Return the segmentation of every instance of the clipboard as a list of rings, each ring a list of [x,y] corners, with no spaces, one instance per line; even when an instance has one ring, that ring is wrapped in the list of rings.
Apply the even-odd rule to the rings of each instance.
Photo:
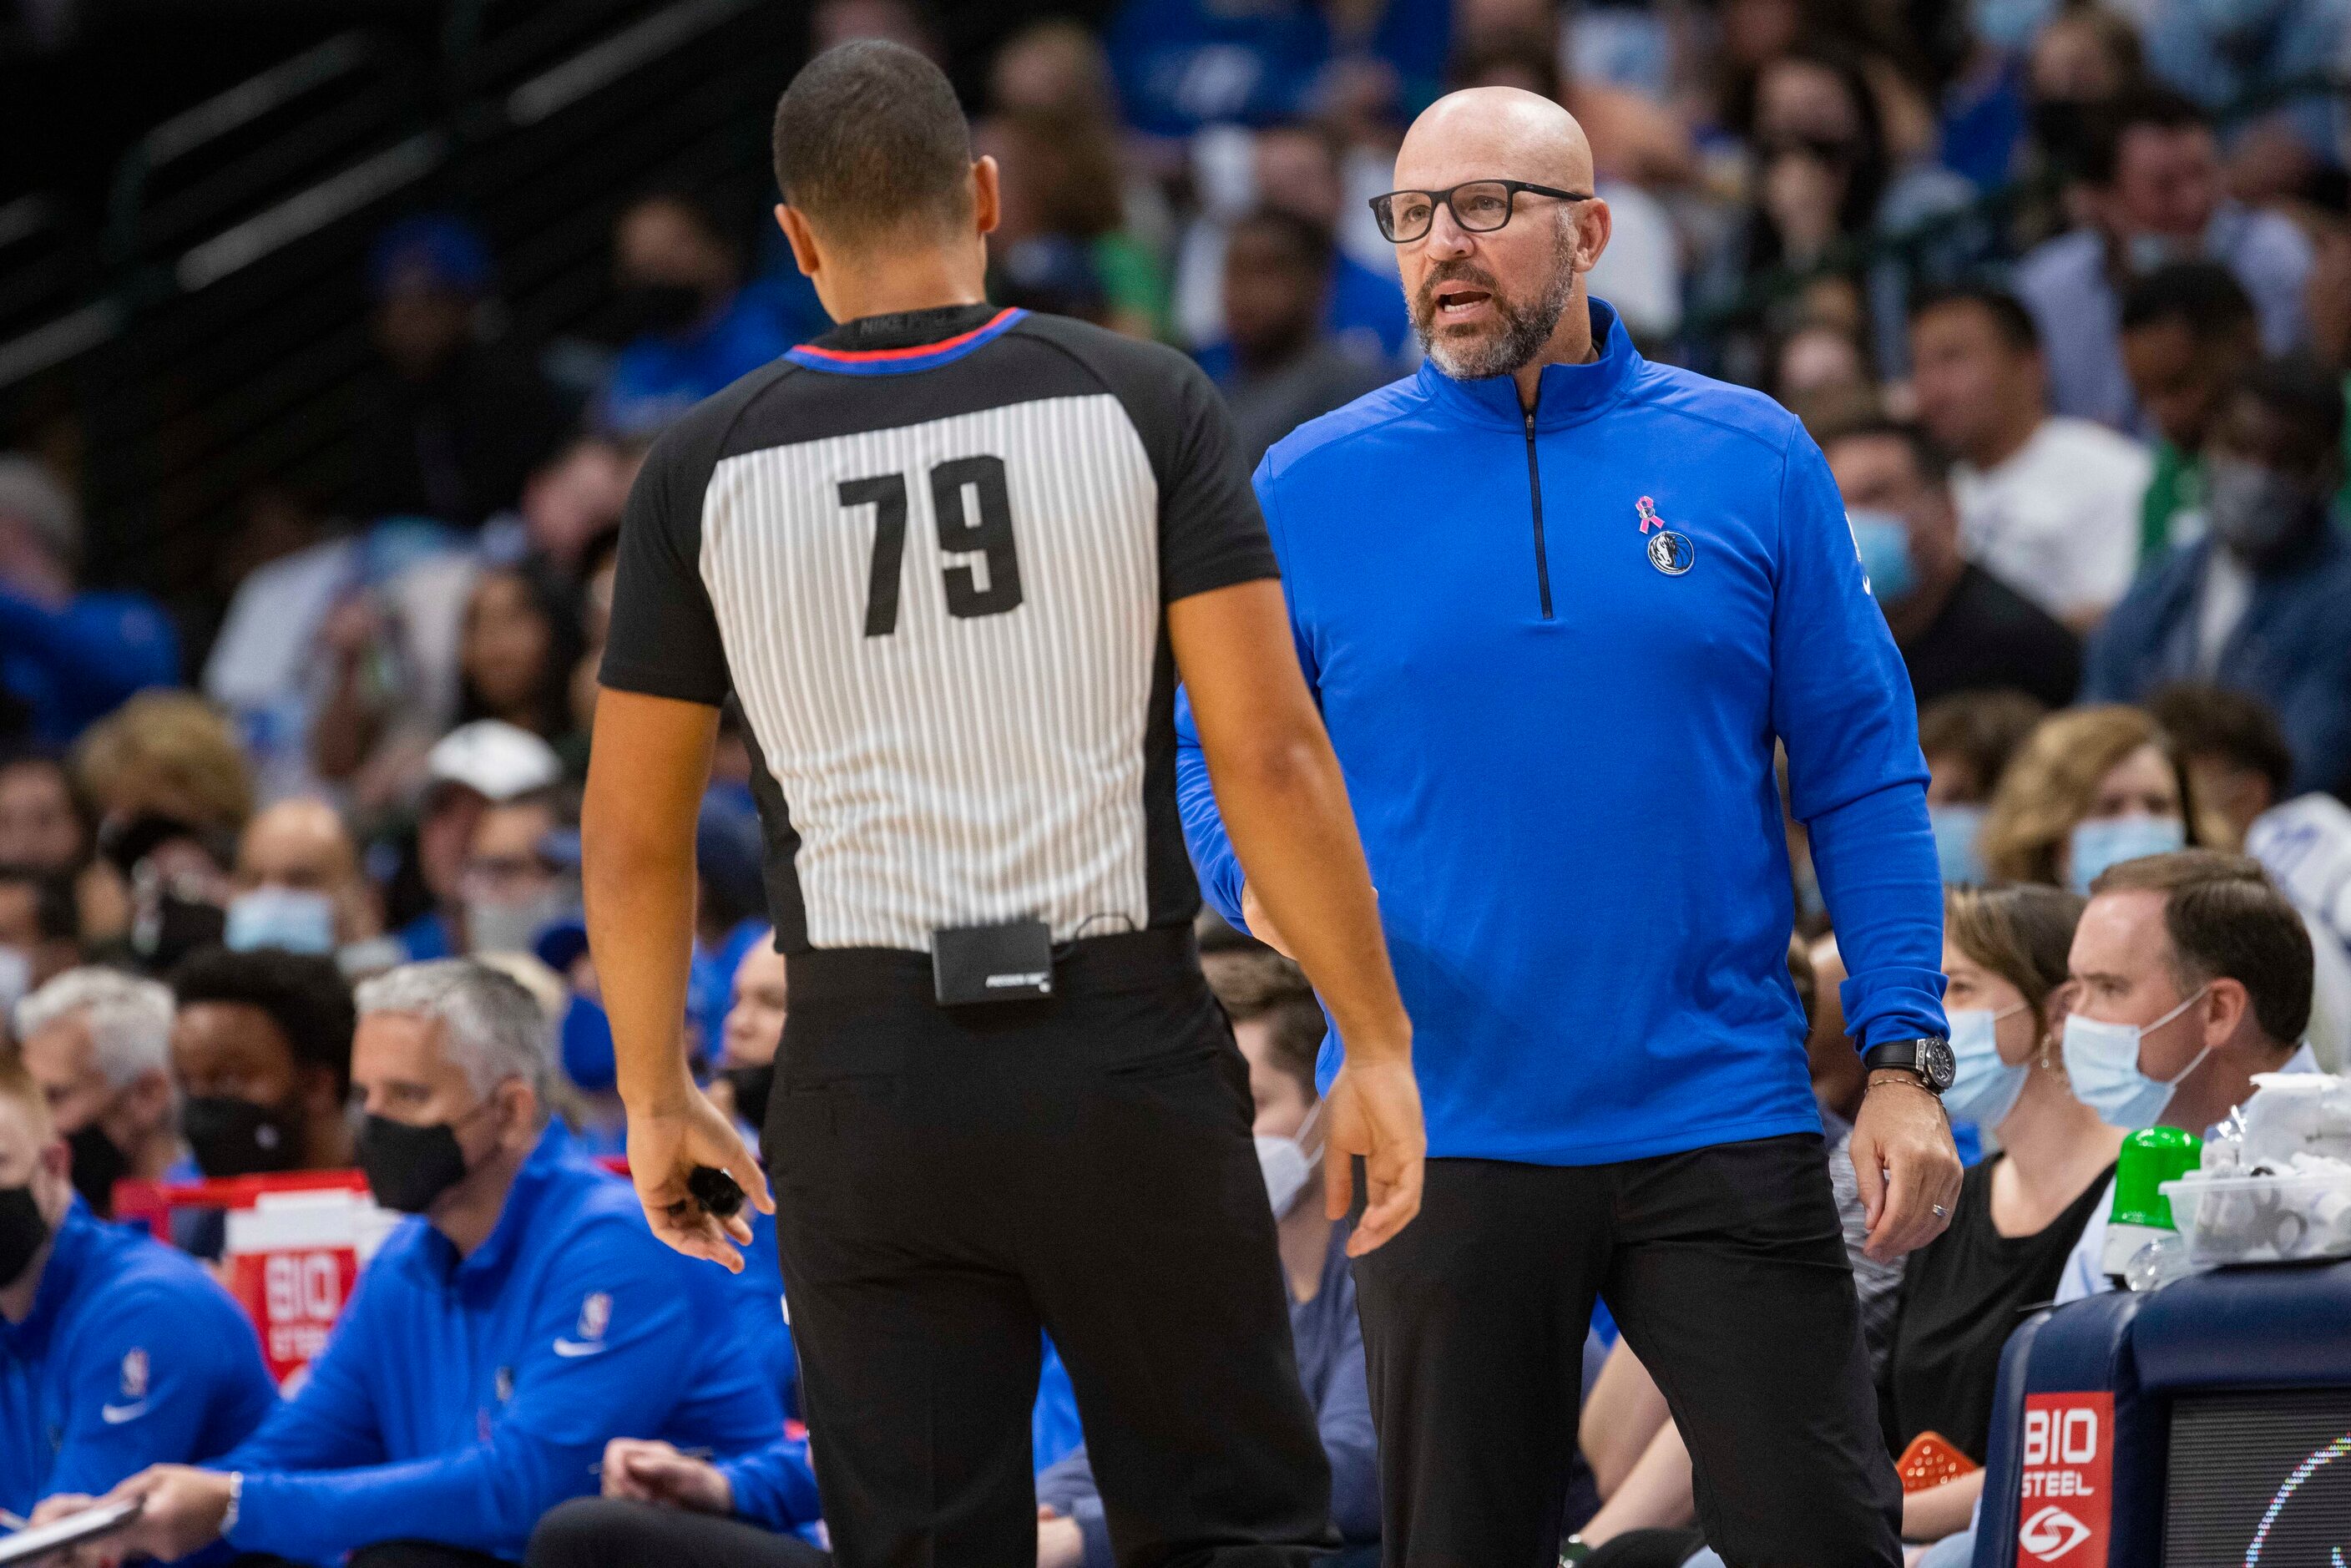
[[[131,1498],[117,1502],[99,1505],[41,1526],[28,1528],[0,1536],[0,1567],[34,1561],[47,1553],[112,1532],[133,1521],[143,1510],[144,1498]]]

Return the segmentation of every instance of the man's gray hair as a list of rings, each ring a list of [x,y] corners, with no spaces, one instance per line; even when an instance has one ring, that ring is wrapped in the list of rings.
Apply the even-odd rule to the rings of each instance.
[[[18,1040],[77,1013],[85,1013],[96,1064],[111,1086],[122,1088],[151,1070],[170,1073],[169,1046],[174,1014],[173,993],[163,984],[120,970],[87,965],[59,974],[17,1004],[14,1024]]]
[[[402,965],[360,985],[354,995],[359,1017],[392,1012],[439,1023],[444,1051],[465,1071],[476,1093],[486,1097],[501,1082],[517,1076],[528,1082],[545,1102],[553,1066],[551,1023],[528,990],[517,981],[489,965],[461,958]]]

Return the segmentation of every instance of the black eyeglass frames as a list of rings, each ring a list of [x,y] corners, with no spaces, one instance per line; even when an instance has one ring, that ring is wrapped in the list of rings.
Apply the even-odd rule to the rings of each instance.
[[[1408,244],[1422,238],[1430,230],[1438,204],[1449,207],[1461,229],[1485,234],[1504,228],[1513,214],[1516,195],[1522,192],[1567,202],[1593,200],[1592,193],[1579,193],[1522,181],[1490,179],[1466,182],[1443,191],[1399,190],[1373,197],[1369,203],[1383,235],[1391,244]]]

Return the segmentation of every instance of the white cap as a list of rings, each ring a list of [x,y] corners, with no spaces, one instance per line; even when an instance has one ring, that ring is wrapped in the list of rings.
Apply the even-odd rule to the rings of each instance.
[[[556,784],[561,777],[561,766],[556,752],[538,736],[503,721],[485,718],[455,728],[434,745],[427,758],[431,783],[457,783],[471,789],[494,802],[503,802]]]

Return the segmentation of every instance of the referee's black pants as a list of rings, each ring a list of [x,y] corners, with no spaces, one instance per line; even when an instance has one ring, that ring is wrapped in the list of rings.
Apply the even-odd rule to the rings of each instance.
[[[1254,1150],[1246,1067],[1180,931],[1083,941],[1060,964],[1053,1002],[946,1012],[932,1002],[928,959],[911,954],[832,950],[792,956],[789,1010],[763,1147],[775,1182],[781,1264],[824,1513],[842,1568],[1003,1568],[1032,1563],[1038,1529],[1029,1433],[1045,1330],[1070,1375],[1120,1563],[1292,1568],[1337,1541],[1328,1525],[1329,1468],[1298,1375],[1271,1216]]]
[[[1583,1343],[1597,1292],[1664,1395],[1692,1454],[1698,1519],[1708,1541],[1733,1568],[1891,1568],[1898,1563],[1899,1484],[1881,1436],[1855,1292],[1820,1137],[1796,1134],[1583,1168],[1451,1158],[1426,1162],[1423,1207],[1412,1226],[1353,1264],[1381,1455],[1384,1560],[1393,1568],[1549,1568],[1558,1561],[1563,1493],[1577,1437]]]

